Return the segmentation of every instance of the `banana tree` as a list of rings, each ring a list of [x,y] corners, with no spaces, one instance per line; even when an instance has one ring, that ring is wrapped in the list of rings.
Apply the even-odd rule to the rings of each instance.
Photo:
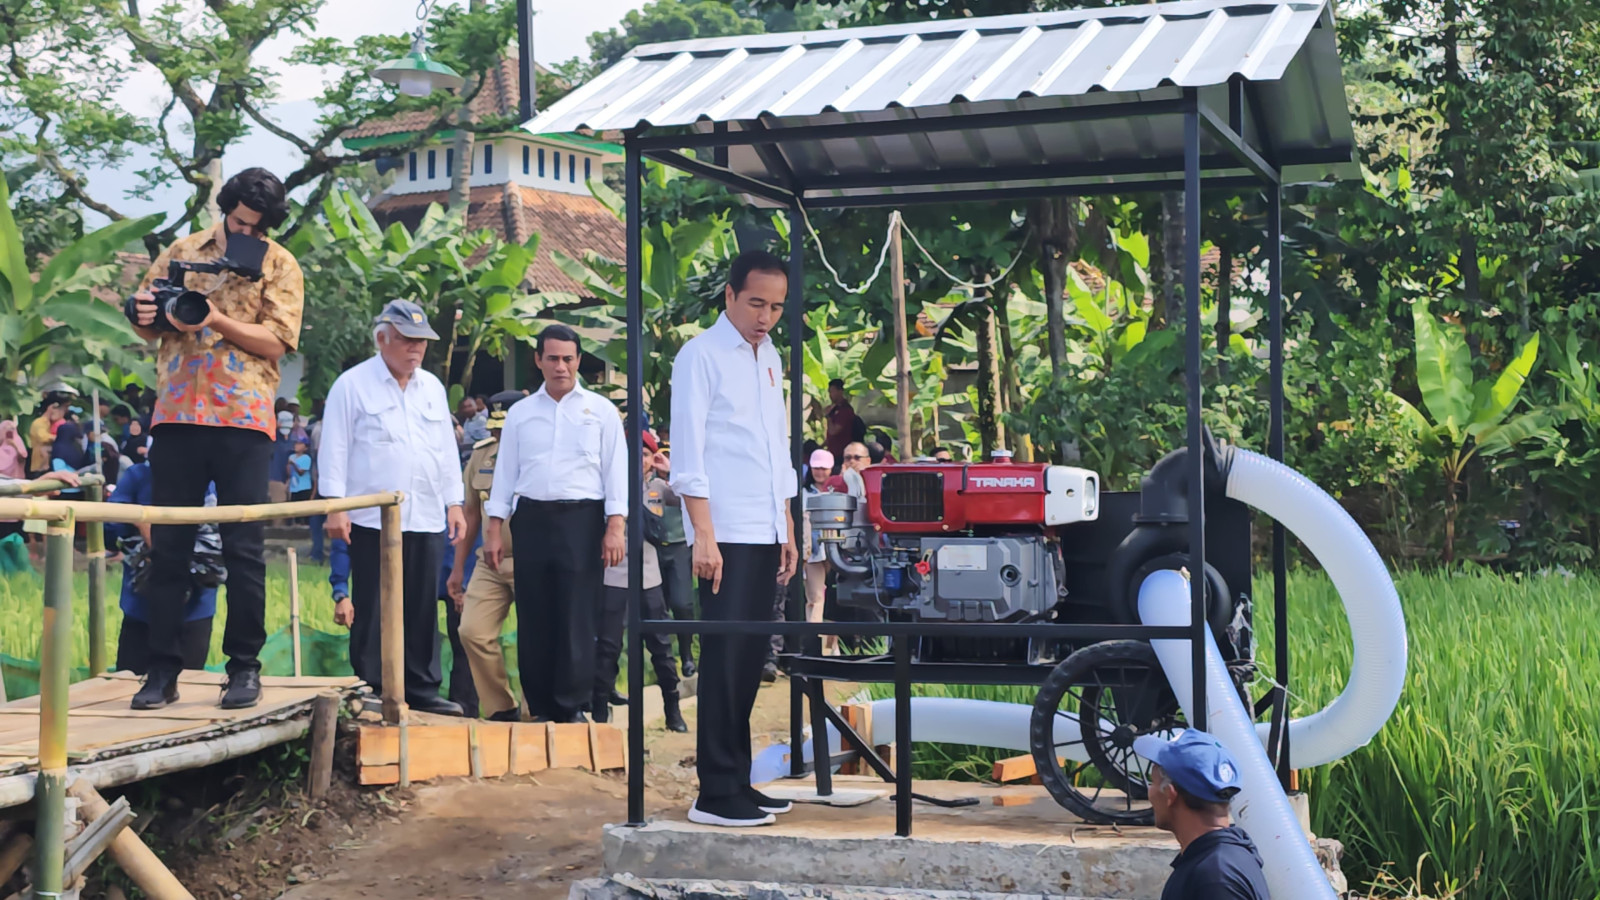
[[[1548,424],[1543,413],[1535,411],[1508,418],[1538,354],[1539,335],[1535,334],[1526,341],[1493,380],[1474,378],[1471,355],[1461,328],[1435,319],[1424,300],[1413,305],[1417,382],[1422,401],[1422,410],[1396,395],[1395,399],[1418,437],[1424,452],[1438,459],[1445,482],[1445,529],[1443,562],[1453,562],[1460,490],[1468,466],[1477,455],[1491,456],[1505,453],[1524,441],[1547,432]]]
[[[79,239],[57,253],[35,273],[28,265],[22,235],[11,212],[9,192],[0,178],[0,417],[10,418],[20,412],[40,387],[36,382],[57,362],[78,368],[95,363],[109,363],[137,375],[144,384],[154,384],[154,368],[146,357],[135,348],[144,344],[116,306],[93,297],[93,289],[112,286],[120,270],[115,257],[118,249],[144,236],[162,221],[162,215],[120,220]]]
[[[640,279],[643,313],[644,384],[655,386],[646,403],[653,421],[666,423],[670,416],[671,361],[685,342],[714,323],[721,306],[720,274],[737,251],[736,241],[725,214],[705,220],[655,224],[644,229]],[[607,336],[600,354],[618,367],[626,366],[627,309],[625,264],[590,251],[578,259],[554,252],[555,264],[599,304],[578,308],[585,298],[567,292],[542,292],[536,300],[546,308],[559,308],[555,316],[575,326],[595,329]],[[598,184],[591,186],[599,200],[617,211],[616,194]]]

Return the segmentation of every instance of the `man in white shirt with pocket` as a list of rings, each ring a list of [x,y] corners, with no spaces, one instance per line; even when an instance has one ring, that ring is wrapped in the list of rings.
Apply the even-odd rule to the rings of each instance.
[[[497,570],[504,556],[501,523],[510,520],[518,630],[519,677],[533,721],[582,722],[591,702],[596,664],[596,630],[602,599],[604,567],[622,562],[626,548],[624,529],[630,477],[621,419],[614,403],[577,383],[581,348],[578,335],[565,325],[551,324],[537,336],[535,361],[545,380],[539,390],[507,412],[489,498],[483,511],[491,518],[484,545],[484,561]]]
[[[672,379],[673,488],[683,501],[704,617],[708,620],[766,621],[771,619],[774,584],[787,584],[800,559],[789,505],[799,486],[790,455],[784,371],[769,333],[781,318],[789,288],[784,262],[766,251],[750,250],[734,259],[725,293],[726,309],[710,329],[688,342],[675,358]],[[756,791],[750,784],[751,744],[749,721],[767,657],[768,635],[703,635],[698,695],[697,767],[701,791],[688,815],[696,823],[734,827],[769,824],[791,805]]]
[[[405,638],[405,700],[413,709],[460,716],[463,708],[438,694],[442,682],[437,621],[438,574],[442,568],[446,528],[451,544],[465,536],[464,491],[447,394],[438,378],[420,367],[429,341],[438,339],[420,305],[397,299],[386,305],[375,321],[377,355],[341,374],[327,397],[318,460],[321,496],[336,498],[399,490],[406,495],[402,505],[403,611]],[[357,676],[381,690],[380,565],[381,510],[373,508],[328,515],[325,533],[349,544],[354,619],[350,624],[350,659]]]

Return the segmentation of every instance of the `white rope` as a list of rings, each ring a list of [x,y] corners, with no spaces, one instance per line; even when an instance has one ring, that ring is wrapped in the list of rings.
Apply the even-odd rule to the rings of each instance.
[[[975,291],[988,289],[1004,281],[1013,269],[1020,261],[1026,249],[1026,244],[1019,248],[1012,261],[994,279],[981,283],[973,283],[957,277],[944,268],[923,245],[914,233],[901,222],[901,227],[904,232],[932,266],[952,282],[955,286]],[[899,216],[897,211],[893,216]]]
[[[1017,265],[1026,251],[1026,246],[1020,247],[1012,260],[996,277],[981,283],[975,283],[958,277],[945,268],[925,247],[915,233],[905,225],[901,213],[897,210],[890,213],[888,228],[878,260],[870,276],[858,286],[853,288],[845,284],[837,270],[828,259],[820,237],[813,227],[803,203],[799,208],[805,226],[818,250],[819,257],[838,287],[848,293],[863,294],[874,284],[882,272],[887,256],[894,230],[897,225],[905,233],[927,261],[956,287],[974,291],[985,290],[1003,282]]]
[[[802,203],[799,207],[804,224],[817,248],[819,256],[824,266],[832,276],[835,283],[840,289],[853,294],[864,294],[875,282],[881,273],[885,263],[895,222],[899,215],[898,211],[891,213],[889,226],[879,258],[869,278],[856,288],[851,288],[843,282],[840,275],[828,259],[821,240],[811,223],[805,207]]]

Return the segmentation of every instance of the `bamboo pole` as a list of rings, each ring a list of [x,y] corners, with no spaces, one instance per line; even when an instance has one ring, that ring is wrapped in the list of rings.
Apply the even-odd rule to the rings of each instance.
[[[406,719],[404,665],[403,575],[401,510],[399,506],[385,506],[381,513],[380,554],[380,603],[382,708],[385,722],[396,725]],[[405,748],[402,741],[402,755]]]
[[[70,514],[65,521],[57,522],[48,529],[40,667],[39,773],[35,793],[35,897],[58,897],[63,887],[65,808],[67,765],[67,728],[72,637],[72,552],[73,521]]]
[[[0,483],[0,497],[15,497],[49,493],[62,490],[71,490],[75,486],[67,484],[55,477],[47,476],[42,478],[26,481],[15,481]],[[103,485],[105,480],[99,475],[87,474],[80,477],[78,487],[84,487]]]
[[[890,246],[891,266],[890,283],[893,301],[893,328],[895,345],[896,377],[898,458],[907,461],[915,458],[919,451],[913,444],[910,424],[911,378],[906,321],[906,304],[902,241],[902,227],[900,212],[891,213]]]
[[[107,645],[105,593],[106,555],[104,535],[104,523],[91,521],[87,526],[88,580],[88,620],[90,676],[97,675],[107,670],[106,649]],[[89,499],[94,502],[103,501],[104,489],[99,486],[91,486],[88,491]]]
[[[300,615],[300,597],[298,579],[297,554],[295,548],[288,547],[287,554],[290,600],[292,649],[293,657],[293,675],[299,678],[302,674],[302,661]]]
[[[193,896],[138,836],[133,829],[125,828],[112,841],[108,850],[109,855],[143,893],[152,900],[196,900]],[[109,805],[92,785],[80,778],[74,781],[68,792],[80,800],[84,817],[92,821],[109,810]],[[35,897],[41,896],[36,888]]]
[[[159,507],[79,501],[40,500],[0,496],[0,520],[23,519],[62,521],[69,517],[85,522],[149,523],[155,525],[196,525],[262,521],[286,517],[306,517],[374,507],[396,506],[405,499],[402,492],[386,492],[347,498],[333,498],[277,503],[207,507]]]

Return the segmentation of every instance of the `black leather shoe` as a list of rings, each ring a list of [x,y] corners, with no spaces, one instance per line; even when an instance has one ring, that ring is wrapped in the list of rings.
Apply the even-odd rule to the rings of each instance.
[[[779,674],[777,666],[774,662],[768,662],[762,670],[761,679],[765,683],[776,683]]]
[[[259,673],[254,670],[246,670],[230,674],[224,687],[219,706],[224,709],[240,709],[254,707],[259,703],[262,688]]]
[[[682,661],[680,670],[683,678],[689,678],[694,676],[697,671],[697,666],[693,659],[686,659]]]
[[[614,689],[607,699],[608,705],[617,706],[627,706],[629,703],[629,698]]]
[[[408,700],[409,707],[413,710],[440,715],[453,716],[464,716],[463,707],[459,704],[437,695]]]
[[[667,730],[678,733],[684,733],[688,732],[688,727],[681,713],[680,706],[680,694],[676,691],[668,692],[663,690],[664,726]]]
[[[151,710],[163,708],[178,701],[178,672],[167,670],[152,670],[146,677],[142,686],[132,699],[130,706],[132,710]]]
[[[488,721],[517,723],[521,721],[520,709],[515,708],[495,712],[488,717]]]

